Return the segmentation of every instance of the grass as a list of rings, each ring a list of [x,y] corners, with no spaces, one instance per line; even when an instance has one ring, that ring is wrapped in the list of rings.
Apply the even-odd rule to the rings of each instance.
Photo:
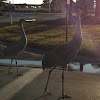
[[[28,43],[27,45],[31,47],[39,48],[47,50],[50,50],[55,47],[65,42],[65,37],[66,37],[65,33],[66,29],[64,21],[64,19],[62,23],[61,20],[57,20],[53,21],[43,21],[28,23],[24,23],[24,28],[28,39]],[[83,33],[83,42],[80,50],[79,55],[89,56],[94,57],[92,56],[99,57],[100,57],[100,29],[100,25],[82,25]],[[11,42],[17,41],[20,37],[20,29],[18,23],[13,24],[15,25],[10,25],[7,23],[3,24],[0,24],[0,40],[4,41]],[[68,40],[69,42],[72,38],[75,32],[74,33],[74,29],[70,24],[69,28],[68,33]]]

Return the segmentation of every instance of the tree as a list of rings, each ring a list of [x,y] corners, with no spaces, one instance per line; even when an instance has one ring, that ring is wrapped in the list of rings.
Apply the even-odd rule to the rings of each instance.
[[[45,8],[48,8],[49,0],[43,0],[43,5],[41,5]]]
[[[52,0],[51,4],[52,8],[55,12],[65,12],[67,5],[67,0]],[[72,0],[70,0],[70,7],[72,7],[72,5],[75,5],[75,2]]]
[[[52,0],[51,5],[52,8],[54,12],[64,12],[65,10],[65,4],[66,0]]]
[[[0,10],[3,10],[1,9],[5,6],[5,2],[8,0],[0,0]]]
[[[51,5],[53,11],[56,12],[57,10],[57,0],[52,0]]]
[[[83,14],[84,16],[88,14],[88,10],[87,3],[88,0],[79,0],[80,4],[81,7],[82,5],[83,9]]]
[[[43,6],[42,4],[43,8],[48,8],[48,11],[51,12],[51,1],[53,0],[43,0]]]
[[[95,14],[96,16],[100,16],[100,0],[96,0],[96,7]]]
[[[0,9],[4,3],[4,1],[8,1],[6,0],[0,0]]]
[[[1,11],[5,4],[6,3],[2,2],[7,0],[0,0],[0,15],[2,15],[2,12]]]

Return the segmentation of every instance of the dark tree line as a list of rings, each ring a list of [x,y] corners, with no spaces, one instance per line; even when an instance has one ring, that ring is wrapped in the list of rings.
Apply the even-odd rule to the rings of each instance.
[[[100,16],[100,0],[96,0],[96,11],[95,12],[96,16]]]
[[[50,6],[52,10],[52,11],[59,12],[57,11],[63,12],[65,8],[66,2],[66,0],[51,0],[50,2]],[[83,11],[83,15],[87,15],[88,13],[88,9],[87,5],[88,1],[91,1],[89,0],[79,0],[80,4],[82,5],[84,10]],[[100,0],[96,0],[96,7],[95,12],[96,16],[100,16]],[[48,8],[49,0],[44,0],[43,3],[43,5],[47,8]],[[73,0],[70,0],[70,1],[74,3]]]

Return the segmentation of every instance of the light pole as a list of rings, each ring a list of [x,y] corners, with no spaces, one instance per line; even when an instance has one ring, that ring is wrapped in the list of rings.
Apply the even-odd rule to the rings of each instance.
[[[12,15],[12,5],[10,1],[9,2],[8,6],[10,18],[10,24],[12,25],[13,24]]]
[[[51,11],[51,0],[48,1],[49,5],[49,14]]]
[[[67,0],[66,9],[66,43],[68,40],[68,26],[69,14],[69,10],[70,0]]]

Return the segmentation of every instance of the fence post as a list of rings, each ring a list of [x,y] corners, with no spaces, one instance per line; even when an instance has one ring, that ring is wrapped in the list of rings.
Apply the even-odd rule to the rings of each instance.
[[[83,63],[80,63],[80,71],[83,71]]]

